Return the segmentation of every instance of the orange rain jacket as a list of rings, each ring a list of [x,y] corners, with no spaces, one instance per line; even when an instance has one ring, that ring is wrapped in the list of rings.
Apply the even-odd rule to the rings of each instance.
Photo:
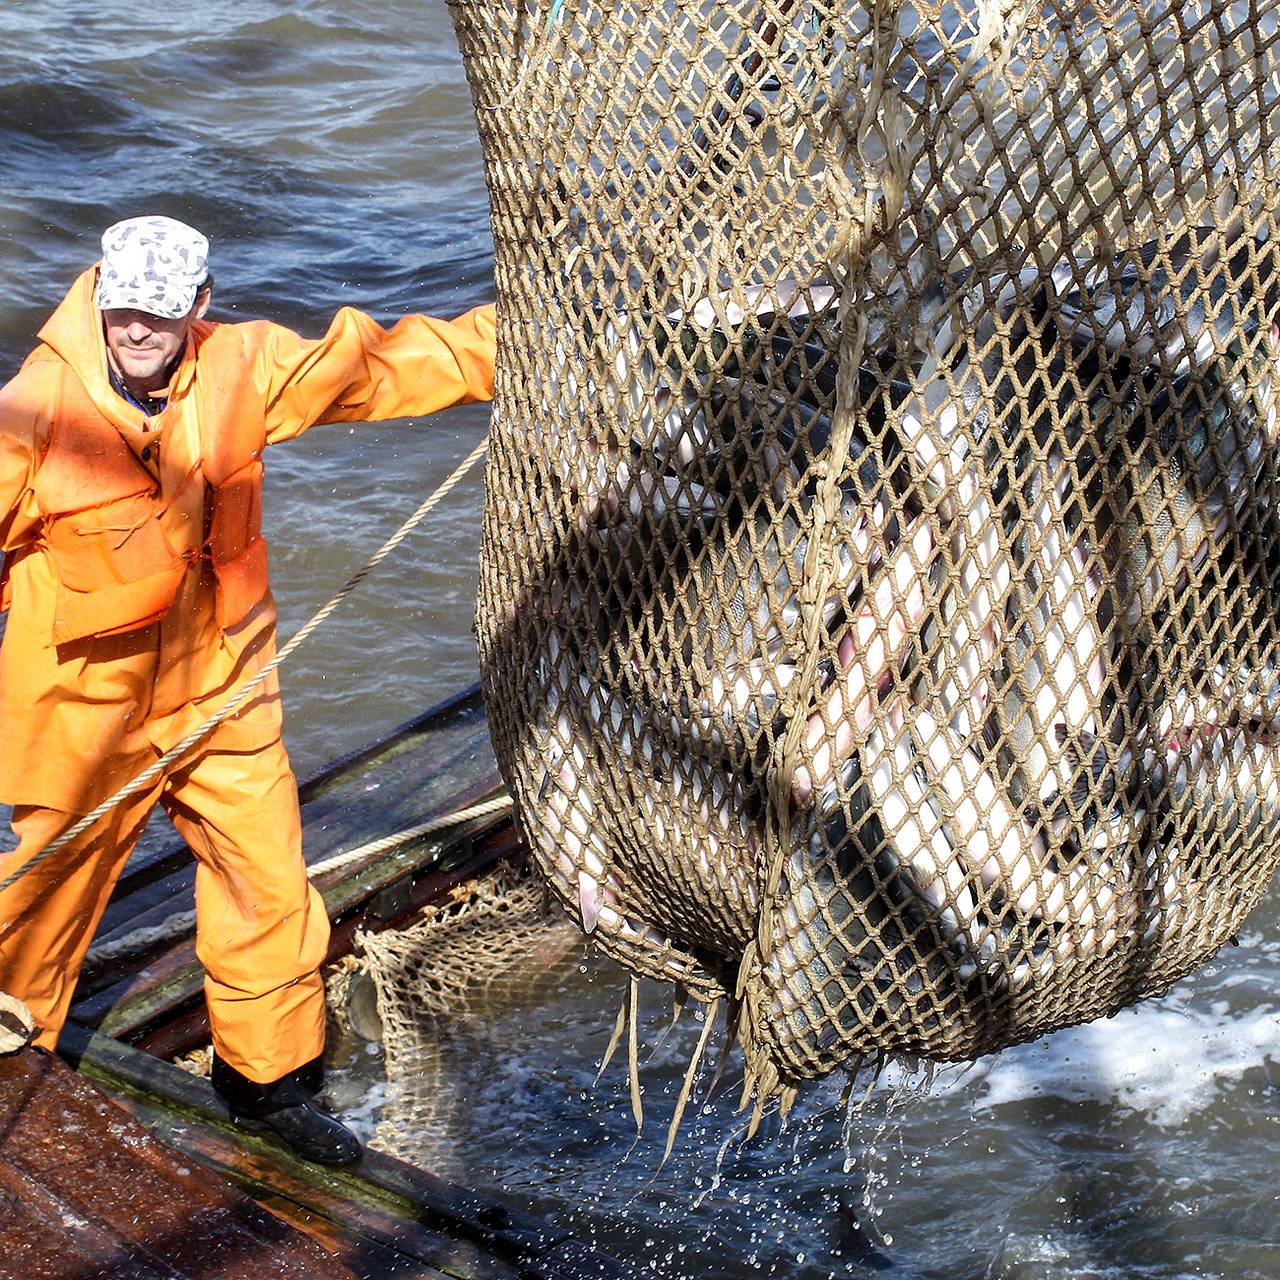
[[[0,656],[0,722],[7,740],[0,756],[0,801],[84,813],[215,711],[274,654],[275,618],[260,527],[263,448],[323,423],[415,416],[493,396],[494,308],[480,307],[451,322],[409,315],[387,331],[353,308],[339,311],[325,336],[313,342],[271,322],[193,324],[163,412],[150,421],[109,385],[101,318],[94,302],[96,267],[82,274],[40,333],[41,344],[0,394],[0,546],[7,555],[2,607],[11,608]],[[279,687],[272,677],[244,710],[218,732],[223,748],[257,750],[280,736]]]

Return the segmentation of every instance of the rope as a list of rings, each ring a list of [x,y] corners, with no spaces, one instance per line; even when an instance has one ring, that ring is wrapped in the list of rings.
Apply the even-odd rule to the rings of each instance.
[[[308,873],[311,877],[340,868],[412,842],[417,839],[471,820],[510,810],[514,802],[509,794],[504,794],[455,812],[440,816],[350,850],[333,855],[309,868]]]
[[[374,554],[339,590],[230,701],[142,773],[124,785],[0,883],[0,895],[91,826],[126,797],[154,781],[172,764],[243,706],[261,685],[335,610],[461,480],[485,453],[488,440],[482,440],[448,477]]]
[[[15,997],[0,990],[0,1056],[16,1053],[25,1047],[34,1038],[35,1030],[34,1018],[26,1005]]]
[[[333,855],[308,867],[307,874],[313,880],[321,875],[407,844],[423,836],[496,813],[511,810],[513,801],[509,795],[505,794],[461,810],[442,815],[385,837]],[[186,910],[172,914],[157,924],[140,927],[91,947],[86,956],[86,964],[101,963],[170,937],[175,937],[191,929],[197,923],[195,910]]]

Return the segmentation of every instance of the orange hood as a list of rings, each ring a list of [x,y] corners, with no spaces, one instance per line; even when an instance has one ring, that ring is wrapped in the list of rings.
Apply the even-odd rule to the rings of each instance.
[[[38,334],[41,341],[74,371],[94,405],[107,419],[119,426],[137,426],[140,412],[121,398],[110,386],[102,317],[95,301],[98,268],[97,263],[80,275]],[[216,326],[204,320],[192,323],[184,354],[170,384],[170,395],[179,394],[189,386],[195,367],[195,352]]]

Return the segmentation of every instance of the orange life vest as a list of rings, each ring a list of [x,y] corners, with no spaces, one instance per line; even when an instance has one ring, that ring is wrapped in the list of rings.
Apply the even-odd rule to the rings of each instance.
[[[62,380],[60,410],[53,420],[48,447],[36,475],[34,492],[45,521],[41,540],[54,561],[59,585],[53,639],[57,643],[137,629],[161,618],[174,601],[183,576],[205,556],[211,564],[217,581],[217,621],[224,630],[237,625],[266,596],[269,584],[265,541],[261,537],[262,452],[266,428],[259,413],[223,414],[199,402],[207,396],[253,395],[248,357],[233,331],[193,325],[190,341],[198,345],[195,379],[181,394],[197,396],[201,457],[176,493],[165,494],[117,430],[94,405],[78,378],[68,369]],[[204,488],[203,528],[167,516],[191,484]]]

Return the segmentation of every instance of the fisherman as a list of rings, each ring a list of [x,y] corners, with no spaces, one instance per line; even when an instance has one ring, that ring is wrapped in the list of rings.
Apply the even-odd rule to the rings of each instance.
[[[0,543],[6,555],[1,607],[10,611],[0,656],[0,802],[11,804],[18,849],[0,860],[2,882],[226,704],[275,655],[276,619],[260,525],[264,445],[292,439],[315,424],[417,416],[493,396],[494,308],[482,306],[450,322],[411,314],[386,331],[354,308],[341,309],[323,338],[309,341],[271,322],[220,324],[207,320],[213,284],[205,235],[167,216],[119,221],[102,235],[102,260],[83,273],[39,334],[41,343],[0,395]],[[279,685],[273,673],[244,707],[169,768],[0,894],[0,987],[27,1003],[40,1028],[36,1043],[52,1050],[66,1018],[79,970],[113,887],[157,801],[196,856],[197,940],[212,1030],[214,1087],[238,1122],[273,1130],[302,1156],[332,1165],[360,1158],[356,1137],[315,1105],[326,1021],[321,975],[330,932],[326,912],[304,869],[296,782],[283,745]]]

